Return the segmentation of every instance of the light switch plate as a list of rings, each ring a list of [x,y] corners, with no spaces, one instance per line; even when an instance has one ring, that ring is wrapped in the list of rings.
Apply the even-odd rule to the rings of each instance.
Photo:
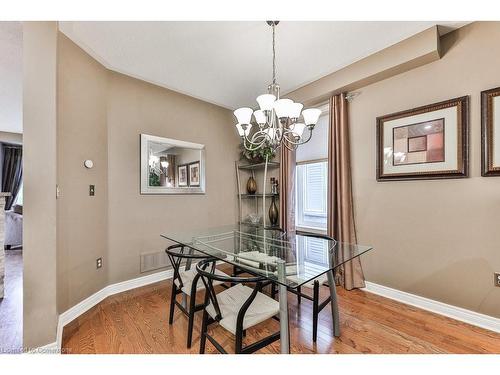
[[[89,185],[89,196],[94,196],[95,194],[95,185]]]
[[[494,279],[494,284],[496,287],[500,287],[500,272],[496,272],[495,274],[494,272],[495,281]]]
[[[96,268],[98,269],[102,267],[102,257],[98,258],[96,260]]]

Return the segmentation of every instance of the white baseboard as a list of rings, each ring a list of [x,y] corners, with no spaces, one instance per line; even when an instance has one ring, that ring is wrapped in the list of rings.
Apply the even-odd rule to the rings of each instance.
[[[46,346],[55,345],[57,349],[61,349],[62,339],[62,333],[64,326],[68,324],[75,319],[108,297],[112,295],[140,287],[168,279],[173,277],[173,270],[170,269],[130,280],[114,284],[109,285],[95,293],[63,313],[59,316],[55,343]]]
[[[442,315],[479,327],[500,333],[500,319],[444,303],[391,288],[381,285],[366,281],[366,286],[363,290],[413,306]]]

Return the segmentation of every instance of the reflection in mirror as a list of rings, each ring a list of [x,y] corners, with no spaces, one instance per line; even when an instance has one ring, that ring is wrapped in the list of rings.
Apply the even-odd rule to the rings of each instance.
[[[159,194],[200,193],[204,193],[204,146],[199,144],[142,134],[141,137],[141,194],[148,194],[152,193]]]

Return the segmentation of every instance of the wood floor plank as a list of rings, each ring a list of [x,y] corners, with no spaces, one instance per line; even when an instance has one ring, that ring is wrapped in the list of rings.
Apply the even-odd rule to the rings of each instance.
[[[341,328],[341,337],[333,338],[331,314],[328,306],[320,313],[317,344],[312,342],[312,305],[305,299],[299,306],[294,295],[290,295],[290,329],[292,353],[493,353],[500,353],[500,334],[479,328],[360,290],[348,291],[338,288]],[[64,328],[63,347],[68,353],[198,353],[201,324],[201,311],[196,315],[193,336],[193,345],[191,349],[186,348],[187,317],[176,308],[173,325],[168,324],[170,281],[165,281],[109,297]],[[272,319],[248,330],[244,342],[249,343],[278,330],[280,324]],[[221,327],[215,325],[209,330],[228,352],[233,352],[235,338]],[[259,353],[280,353],[279,341],[259,351]],[[216,353],[215,348],[208,342],[206,353]],[[321,289],[322,299],[328,295],[327,287]]]
[[[5,263],[5,277],[4,281],[5,285],[4,298],[0,298],[0,353],[21,353],[23,345],[22,337],[23,333],[23,260],[22,250],[6,250],[4,259]]]

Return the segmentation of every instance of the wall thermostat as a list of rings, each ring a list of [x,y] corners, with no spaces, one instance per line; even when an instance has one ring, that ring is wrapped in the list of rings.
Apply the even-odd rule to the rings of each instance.
[[[84,166],[89,169],[91,169],[93,166],[94,165],[92,160],[85,160],[84,162]]]

